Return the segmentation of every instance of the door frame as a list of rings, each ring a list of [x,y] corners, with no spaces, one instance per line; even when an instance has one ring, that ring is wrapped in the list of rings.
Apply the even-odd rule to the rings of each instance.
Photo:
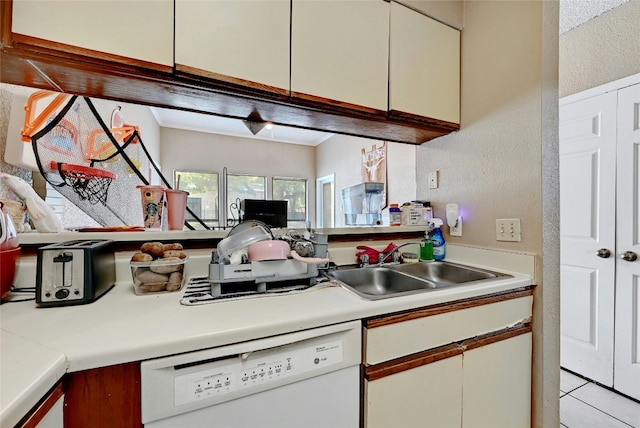
[[[640,73],[613,81],[570,95],[560,98],[559,102],[559,106],[563,106],[569,104],[599,95],[609,92],[619,90],[632,85],[640,83]]]
[[[316,179],[316,226],[320,227],[321,224],[323,228],[330,228],[335,227],[335,173],[334,173]],[[325,184],[331,184],[331,203],[329,224],[325,224],[324,213],[324,202],[323,193]]]

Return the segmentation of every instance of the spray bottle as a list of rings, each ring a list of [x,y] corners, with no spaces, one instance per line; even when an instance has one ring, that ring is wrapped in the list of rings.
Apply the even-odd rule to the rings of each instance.
[[[442,261],[445,257],[446,249],[446,245],[444,237],[442,233],[441,228],[444,224],[442,220],[438,218],[433,218],[429,220],[427,234],[427,238],[433,245],[433,259],[437,261]]]

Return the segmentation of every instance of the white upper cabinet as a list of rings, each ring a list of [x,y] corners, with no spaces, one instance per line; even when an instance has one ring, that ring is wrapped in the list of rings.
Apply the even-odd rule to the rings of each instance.
[[[391,2],[390,29],[389,101],[389,110],[408,113],[454,123],[460,123],[460,32],[399,4]]]
[[[289,85],[290,26],[290,0],[222,0],[210,1],[176,0],[176,17],[175,58],[176,66],[192,67],[222,76],[214,76],[223,80],[227,77],[234,78],[229,80],[239,83],[243,80],[280,89],[288,93]]]
[[[13,0],[12,19],[12,33],[24,35],[73,46],[168,66],[173,66],[173,0],[125,1],[102,0],[88,1],[46,0]]]
[[[389,3],[381,0],[293,0],[292,5],[291,86],[292,93],[311,95],[360,106],[386,111],[388,106],[388,54],[389,32]]]

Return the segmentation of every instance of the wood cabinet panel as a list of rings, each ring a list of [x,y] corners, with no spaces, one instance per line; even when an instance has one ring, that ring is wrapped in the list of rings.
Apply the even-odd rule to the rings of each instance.
[[[168,66],[173,66],[173,0],[160,0],[117,2],[107,0],[85,1],[43,0],[13,0],[12,23],[12,32],[46,41],[65,44],[57,47],[62,49],[66,45]]]
[[[62,425],[63,415],[63,402],[64,396],[62,382],[59,382],[35,407],[31,412],[24,417],[16,426],[22,428],[51,427]]]
[[[293,0],[292,6],[291,89],[294,95],[301,96],[307,95],[387,111],[389,12],[389,2],[374,0],[342,1],[329,0]]]
[[[107,428],[118,427],[132,427],[141,426],[141,405],[140,366],[138,362],[124,364],[70,373],[66,375],[64,383],[65,399],[64,424],[65,428],[103,427]]]
[[[389,106],[389,110],[413,114],[453,123],[460,123],[460,32],[397,3],[392,2],[390,16]]]
[[[176,66],[179,70],[199,73],[222,80],[245,85],[260,84],[277,92],[288,93],[289,89],[290,25],[290,0],[251,1],[243,0],[196,1],[176,0],[175,58]]]

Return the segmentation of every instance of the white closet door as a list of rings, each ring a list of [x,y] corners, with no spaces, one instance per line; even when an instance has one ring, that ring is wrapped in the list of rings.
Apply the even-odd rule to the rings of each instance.
[[[640,400],[640,259],[633,261],[624,260],[621,256],[628,251],[633,252],[640,258],[640,84],[635,85],[618,91],[618,142],[617,187],[617,258],[616,281],[615,356],[614,389]]]
[[[561,280],[561,366],[609,386],[613,386],[614,306],[615,278],[616,130],[616,93],[612,92],[561,106],[560,111],[560,152]],[[607,258],[597,256],[600,249],[611,251],[611,255]]]

